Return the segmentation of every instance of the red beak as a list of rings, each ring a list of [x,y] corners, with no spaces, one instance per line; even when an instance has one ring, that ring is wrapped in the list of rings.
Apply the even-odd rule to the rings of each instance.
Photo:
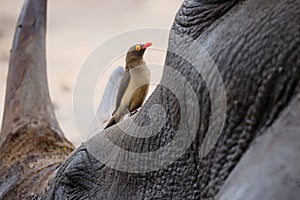
[[[149,42],[145,44],[144,44],[142,48],[143,49],[145,49],[151,46],[152,44],[153,43]]]

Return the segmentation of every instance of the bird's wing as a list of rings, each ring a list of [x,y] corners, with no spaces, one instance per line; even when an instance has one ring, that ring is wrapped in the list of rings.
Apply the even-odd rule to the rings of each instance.
[[[131,97],[129,104],[129,112],[132,112],[138,109],[143,103],[147,95],[149,87],[149,84],[146,84],[139,87],[139,88],[134,91]]]
[[[129,70],[125,70],[125,71],[122,76],[118,90],[117,94],[115,110],[114,111],[112,114],[113,116],[115,113],[118,109],[120,107],[121,101],[127,88],[129,84],[130,79],[130,75]]]

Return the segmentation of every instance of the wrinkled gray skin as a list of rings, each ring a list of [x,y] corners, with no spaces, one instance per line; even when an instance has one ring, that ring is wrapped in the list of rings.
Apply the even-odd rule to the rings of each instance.
[[[276,199],[300,199],[300,136],[299,132],[300,126],[300,26],[300,1],[276,0],[248,0],[244,1],[208,0],[185,0],[176,17],[172,29],[176,33],[170,35],[169,45],[175,45],[179,48],[184,47],[184,42],[180,40],[180,34],[186,34],[193,38],[205,48],[215,61],[223,78],[226,89],[227,99],[226,121],[219,140],[214,149],[204,158],[200,157],[198,151],[202,140],[202,136],[206,134],[210,113],[210,102],[207,89],[199,74],[191,65],[172,53],[167,53],[166,64],[183,74],[190,82],[198,96],[201,114],[199,128],[196,139],[186,153],[170,166],[157,171],[141,174],[136,174],[116,171],[102,164],[89,154],[83,144],[61,167],[45,195],[50,199],[205,199]],[[146,141],[138,140],[122,134],[120,130],[114,127],[108,130],[107,134],[120,136],[123,147],[138,152],[154,149],[171,140],[179,121],[179,105],[171,91],[159,86],[141,110],[136,119],[137,123],[147,123],[147,110],[153,103],[161,103],[167,111],[168,122],[157,136]],[[165,79],[171,78],[164,74]]]

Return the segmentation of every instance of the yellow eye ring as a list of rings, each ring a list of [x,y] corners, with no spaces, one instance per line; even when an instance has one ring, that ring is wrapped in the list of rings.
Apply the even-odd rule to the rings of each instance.
[[[141,48],[140,45],[138,45],[134,48],[138,51],[140,51]]]

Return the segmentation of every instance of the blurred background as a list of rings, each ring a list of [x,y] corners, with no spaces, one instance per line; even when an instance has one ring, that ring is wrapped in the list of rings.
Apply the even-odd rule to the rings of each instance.
[[[75,126],[72,107],[72,100],[75,81],[80,68],[92,51],[98,47],[103,42],[120,33],[144,27],[155,27],[165,29],[170,29],[176,13],[183,0],[89,0],[85,1],[79,0],[48,0],[48,6],[47,49],[47,61],[48,77],[50,93],[55,108],[55,112],[61,127],[67,138],[74,144],[78,146],[81,142]],[[9,50],[11,49],[16,23],[22,7],[23,1],[17,0],[0,0],[0,117],[0,125],[2,120],[9,55]],[[163,65],[165,54],[159,54],[146,59],[159,64]],[[104,88],[100,86],[98,95],[96,102],[101,100]],[[155,78],[159,77],[161,72],[157,71],[151,74]],[[123,57],[115,65],[124,65]]]

